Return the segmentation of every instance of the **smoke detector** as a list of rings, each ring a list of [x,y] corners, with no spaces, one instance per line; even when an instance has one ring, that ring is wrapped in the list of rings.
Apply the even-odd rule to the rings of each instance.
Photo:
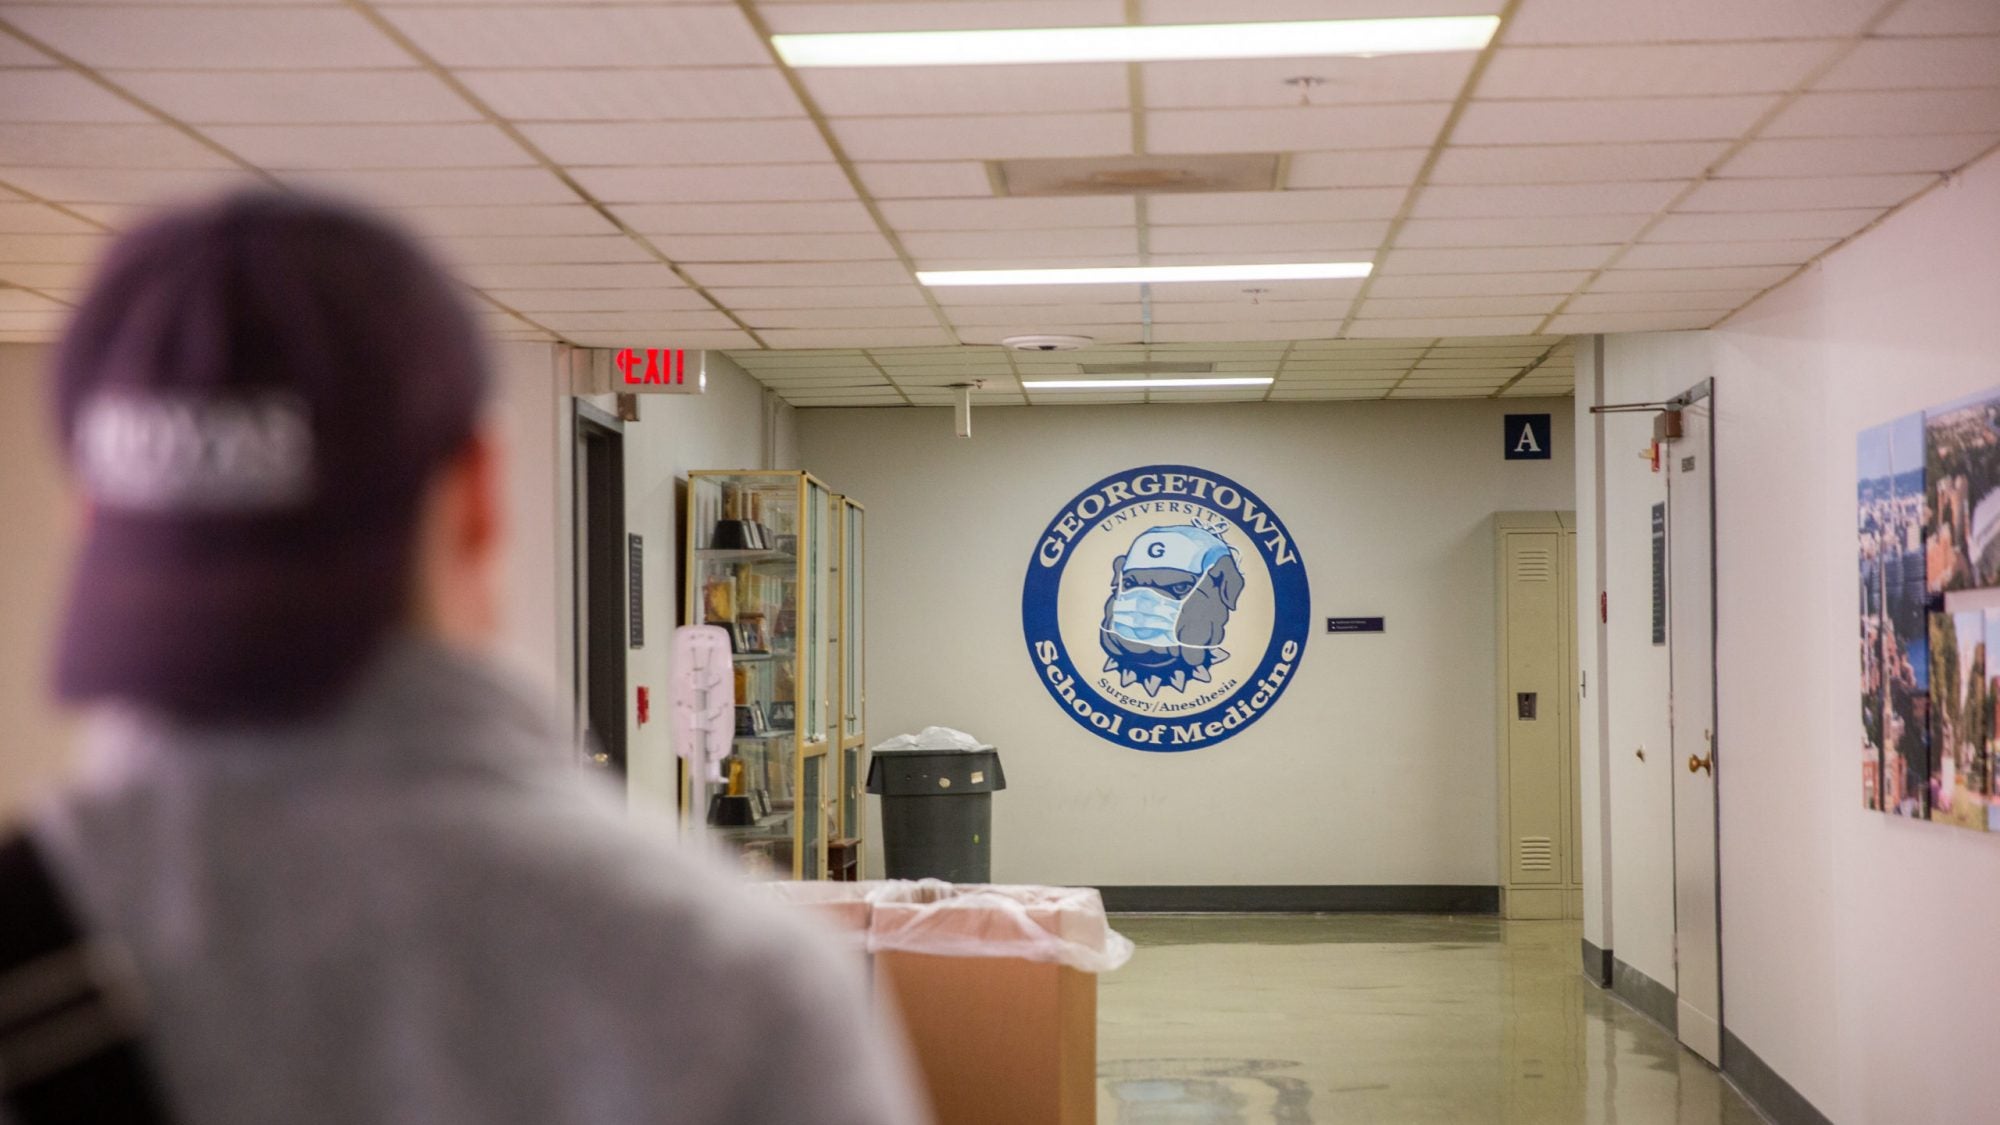
[[[1092,338],[1086,336],[1047,334],[1031,334],[1006,337],[999,341],[1003,346],[1013,350],[1033,352],[1062,352],[1078,350],[1092,344]]]

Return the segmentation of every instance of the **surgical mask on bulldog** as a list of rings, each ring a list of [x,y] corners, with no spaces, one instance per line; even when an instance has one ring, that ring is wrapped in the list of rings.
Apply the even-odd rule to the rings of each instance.
[[[1182,645],[1178,639],[1178,623],[1188,601],[1201,586],[1195,582],[1186,596],[1176,599],[1154,588],[1142,586],[1122,590],[1115,595],[1111,608],[1111,624],[1106,631],[1133,643],[1163,648],[1176,646],[1203,649],[1216,647],[1205,645]]]

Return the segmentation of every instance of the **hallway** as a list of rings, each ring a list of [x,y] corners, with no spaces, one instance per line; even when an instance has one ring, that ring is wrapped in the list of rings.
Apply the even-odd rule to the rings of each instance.
[[[1309,1122],[1431,1123],[1752,1125],[1763,1120],[1718,1074],[1676,1044],[1662,1029],[1587,982],[1577,968],[1579,933],[1575,923],[1422,916],[1120,916],[1113,924],[1140,946],[1131,964],[1101,980],[1099,1119],[1106,1124],[1302,1125]]]

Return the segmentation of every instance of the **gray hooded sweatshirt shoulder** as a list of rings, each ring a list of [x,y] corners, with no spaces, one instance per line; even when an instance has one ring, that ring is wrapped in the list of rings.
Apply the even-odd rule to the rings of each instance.
[[[195,1125],[343,1123],[450,1125],[793,1123],[800,1125],[914,1125],[921,1120],[900,1050],[875,1024],[858,965],[801,920],[759,901],[675,844],[671,828],[630,814],[608,785],[566,762],[553,726],[483,666],[431,646],[399,641],[337,715],[307,727],[221,734],[110,716],[92,726],[83,781],[37,817],[31,830],[88,926],[125,943],[150,994],[148,1045],[177,1118]]]

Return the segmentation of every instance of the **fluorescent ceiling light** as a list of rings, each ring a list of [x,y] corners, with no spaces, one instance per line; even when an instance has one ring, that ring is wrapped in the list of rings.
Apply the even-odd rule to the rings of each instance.
[[[1185,25],[1121,26],[867,33],[779,34],[771,42],[784,63],[793,67],[872,67],[1196,60],[1344,56],[1478,50],[1485,47],[1498,27],[1497,16],[1467,16]]]
[[[1349,279],[1367,277],[1373,268],[1371,262],[1288,263],[1200,266],[1132,267],[1086,267],[1082,268],[916,271],[918,283],[931,287],[1089,284],[1266,281]]]
[[[1138,390],[1267,386],[1273,383],[1274,377],[1205,377],[1199,378],[1125,379],[1039,380],[1020,380],[1024,388],[1034,390],[1064,390],[1109,389]]]

